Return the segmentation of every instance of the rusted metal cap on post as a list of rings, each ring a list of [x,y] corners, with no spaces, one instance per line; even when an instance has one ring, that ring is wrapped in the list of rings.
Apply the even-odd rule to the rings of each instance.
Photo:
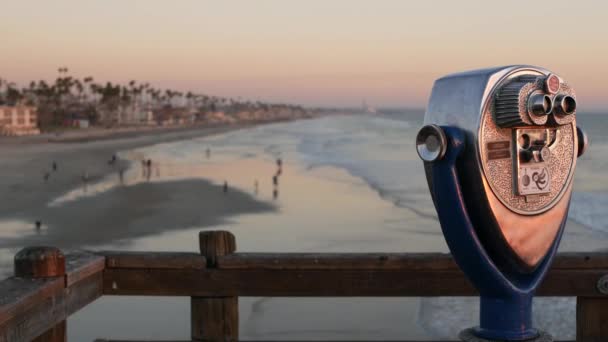
[[[16,277],[33,278],[39,278],[56,277],[65,275],[65,257],[61,250],[54,247],[37,246],[33,247],[27,247],[22,249],[15,255],[14,262],[14,272]]]

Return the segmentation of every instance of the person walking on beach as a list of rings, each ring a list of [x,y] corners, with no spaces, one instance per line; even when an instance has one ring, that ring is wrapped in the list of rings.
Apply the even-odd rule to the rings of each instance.
[[[228,191],[228,182],[226,181],[224,181],[223,190],[224,193],[227,193]]]
[[[257,179],[255,179],[254,184],[254,194],[257,195],[258,195],[259,191],[259,184]]]
[[[273,190],[273,199],[276,200],[278,199],[279,193],[278,188],[275,187]]]
[[[150,181],[152,173],[152,160],[150,159],[149,158],[146,162],[146,175],[147,181]]]
[[[141,162],[142,177],[144,177],[145,178],[147,173],[146,172],[146,160],[144,159],[142,159]]]
[[[282,162],[281,158],[277,158],[276,162],[277,168],[277,172],[273,175],[272,179],[273,185],[273,198],[274,200],[278,199],[279,191],[278,186],[279,188],[279,177],[282,173]]]
[[[52,169],[55,173],[57,170],[58,165],[57,165],[56,161],[53,161],[52,164]]]
[[[82,176],[81,178],[82,178],[83,185],[83,189],[85,193],[87,192],[87,188],[88,184],[89,176],[87,171],[85,171]]]
[[[108,162],[109,165],[114,165],[117,159],[116,153],[115,155],[114,153],[111,157],[111,158]]]
[[[276,160],[277,168],[277,173],[276,173],[279,177],[282,173],[282,160],[283,159],[279,158]]]
[[[121,185],[124,185],[124,173],[125,169],[124,168],[120,168],[118,172],[119,176],[119,180]]]

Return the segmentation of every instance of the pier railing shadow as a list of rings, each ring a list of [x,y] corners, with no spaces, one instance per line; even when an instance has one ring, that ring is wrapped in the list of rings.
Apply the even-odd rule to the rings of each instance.
[[[477,296],[476,291],[458,268],[449,254],[431,253],[237,253],[235,237],[231,233],[223,231],[204,231],[199,234],[200,253],[148,252],[106,252],[62,251],[51,247],[28,247],[15,255],[15,276],[0,282],[0,341],[66,341],[66,319],[72,314],[102,296],[136,295],[147,296],[191,296],[191,341],[238,341],[238,296],[294,297],[400,297]],[[558,255],[548,275],[539,289],[537,296],[564,296],[577,298],[576,325],[577,342],[608,341],[608,252],[596,253],[565,253]]]

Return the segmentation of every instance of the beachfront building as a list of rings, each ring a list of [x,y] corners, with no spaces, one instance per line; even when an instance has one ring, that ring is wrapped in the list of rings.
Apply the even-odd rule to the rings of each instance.
[[[17,136],[41,134],[38,126],[38,120],[36,107],[28,106],[19,105],[15,106],[0,106],[0,135]]]
[[[227,115],[223,112],[219,111],[215,111],[211,112],[201,113],[200,116],[201,121],[211,124],[231,124],[236,122],[236,119],[234,117]]]
[[[156,121],[154,119],[154,114],[152,110],[144,110],[146,111],[142,111],[140,117],[139,116],[140,124],[145,125],[155,125],[156,123]]]
[[[136,123],[140,125],[156,125],[157,123],[154,119],[154,113],[153,111],[148,109],[146,110],[142,109],[137,112],[135,116],[136,118]]]
[[[190,110],[186,108],[177,108],[167,107],[154,111],[154,115],[158,124],[162,126],[167,126],[186,125],[193,124],[196,120],[196,115]]]

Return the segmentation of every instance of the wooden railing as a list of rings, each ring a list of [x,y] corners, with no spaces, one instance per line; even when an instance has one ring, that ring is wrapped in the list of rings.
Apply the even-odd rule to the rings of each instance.
[[[368,253],[339,254],[265,253],[237,253],[234,235],[223,231],[206,231],[199,234],[201,253],[133,252],[66,252],[64,260],[61,251],[47,247],[29,248],[18,253],[15,258],[15,276],[0,282],[0,341],[66,341],[66,320],[71,314],[104,295],[191,296],[191,329],[192,341],[235,341],[239,340],[238,321],[238,296],[279,296],[283,297],[320,296],[336,297],[351,296],[477,296],[476,292],[453,261],[449,254],[427,253],[422,254]],[[570,253],[559,254],[538,292],[537,296],[577,296],[577,342],[608,342],[608,253]]]

